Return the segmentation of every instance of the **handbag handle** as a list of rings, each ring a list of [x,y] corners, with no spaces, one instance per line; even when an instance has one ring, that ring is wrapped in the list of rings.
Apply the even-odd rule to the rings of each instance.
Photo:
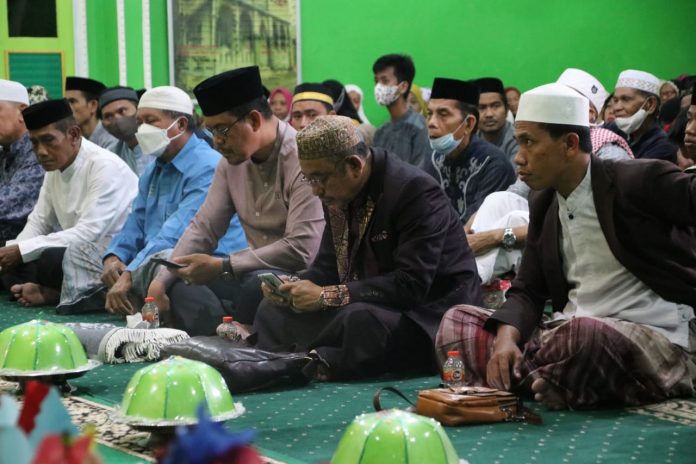
[[[381,404],[380,398],[381,394],[385,391],[393,393],[400,397],[412,406],[406,409],[406,410],[411,412],[415,410],[415,404],[402,392],[398,388],[391,386],[387,386],[378,389],[373,396],[373,406],[376,411],[381,411],[384,409]]]

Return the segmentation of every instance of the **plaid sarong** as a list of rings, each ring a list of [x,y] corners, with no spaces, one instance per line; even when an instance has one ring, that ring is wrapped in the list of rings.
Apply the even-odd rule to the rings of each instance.
[[[528,392],[534,379],[543,378],[561,392],[570,409],[586,408],[604,404],[636,405],[661,401],[671,397],[694,396],[696,379],[696,318],[690,322],[690,346],[688,350],[673,344],[664,336],[644,325],[608,318],[577,317],[566,321],[550,321],[537,330],[523,348],[522,378],[514,388]],[[451,308],[444,316],[436,338],[436,349],[440,361],[445,361],[448,350],[459,350],[465,365],[465,382],[469,385],[486,385],[486,367],[491,354],[494,335],[483,329],[483,325],[493,311],[466,305],[459,305]]]

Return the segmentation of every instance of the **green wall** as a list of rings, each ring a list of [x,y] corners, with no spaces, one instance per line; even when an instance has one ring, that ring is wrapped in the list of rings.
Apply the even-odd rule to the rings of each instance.
[[[373,124],[383,122],[388,114],[374,102],[372,64],[378,56],[388,53],[409,53],[413,58],[417,69],[415,83],[429,88],[435,76],[465,79],[487,76],[498,76],[508,85],[515,85],[523,91],[555,80],[566,67],[577,67],[592,73],[611,91],[621,70],[631,68],[651,72],[662,78],[673,78],[683,73],[696,74],[696,56],[693,45],[696,41],[696,28],[693,24],[696,8],[695,0],[569,0],[402,0],[398,1],[360,0],[341,1],[301,0],[301,57],[303,81],[317,81],[332,78],[359,85],[365,93],[365,111]]]
[[[89,70],[90,77],[100,80],[109,86],[119,85],[119,65],[116,0],[87,0],[87,15]],[[125,0],[124,5],[127,84],[137,89],[144,87],[142,0]],[[167,23],[166,0],[150,0],[150,18],[151,28],[150,32],[151,52],[152,86],[169,85],[169,67],[167,37]]]
[[[8,4],[6,0],[0,0],[0,63],[0,78],[7,79],[11,77],[19,79],[15,76],[11,76],[8,67],[8,53],[24,53],[53,54],[57,53],[61,54],[61,64],[63,77],[53,76],[49,79],[43,79],[47,77],[39,73],[33,79],[25,77],[19,78],[23,85],[27,86],[37,84],[50,88],[50,96],[54,98],[62,96],[62,86],[58,87],[50,84],[54,81],[64,81],[64,76],[72,74],[74,69],[74,50],[72,1],[64,1],[58,0],[56,6],[57,37],[53,38],[41,37],[9,37],[7,13]]]

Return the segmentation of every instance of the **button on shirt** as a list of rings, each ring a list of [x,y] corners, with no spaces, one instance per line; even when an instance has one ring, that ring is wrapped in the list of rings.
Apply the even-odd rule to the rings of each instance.
[[[24,262],[30,262],[38,258],[44,249],[52,247],[66,247],[74,243],[85,242],[92,242],[105,248],[115,234],[121,230],[130,210],[131,203],[137,192],[137,178],[123,161],[112,153],[82,138],[80,150],[73,162],[64,171],[56,170],[46,173],[37,203],[29,217],[25,227],[15,240],[8,241],[7,245],[18,245]]]
[[[646,325],[667,337],[672,343],[688,347],[688,322],[693,316],[693,308],[664,300],[622,265],[612,253],[598,220],[591,183],[589,164],[585,177],[567,199],[556,193],[559,204],[558,215],[561,227],[561,250],[564,272],[571,289],[561,318],[576,317],[609,317]]]
[[[235,275],[239,276],[256,269],[275,268],[294,272],[306,268],[317,252],[324,226],[323,210],[319,199],[313,195],[310,185],[302,183],[295,136],[297,132],[285,122],[279,120],[277,138],[268,159],[260,163],[248,160],[238,165],[231,165],[225,161],[218,164],[208,195],[191,224],[177,243],[173,256],[179,256],[195,253],[209,253],[216,238],[224,234],[234,213],[238,214],[249,244],[249,248],[231,254],[230,259]],[[157,277],[159,281],[170,282],[175,278],[164,268]]]
[[[13,238],[20,232],[24,222],[36,204],[45,173],[38,161],[33,151],[28,131],[8,147],[0,150],[0,237]]]
[[[174,247],[207,195],[217,165],[223,157],[204,141],[193,135],[176,156],[169,162],[165,163],[158,159],[147,167],[139,180],[138,194],[133,203],[133,208],[123,229],[113,240],[103,256],[114,255],[127,264],[127,270],[132,271],[141,265],[146,258],[159,251]],[[218,244],[218,254],[226,254],[246,247],[246,238],[236,215],[228,231]]]

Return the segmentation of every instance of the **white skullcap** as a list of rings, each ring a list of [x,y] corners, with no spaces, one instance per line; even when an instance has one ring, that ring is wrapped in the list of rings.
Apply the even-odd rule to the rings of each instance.
[[[28,91],[23,85],[17,82],[8,80],[0,79],[0,101],[4,101],[20,103],[27,105],[29,105]]]
[[[562,84],[553,83],[538,87],[526,92],[521,95],[515,121],[524,121],[589,127],[589,101],[577,92]]]
[[[641,90],[655,95],[659,95],[660,81],[657,77],[647,72],[636,70],[626,70],[621,72],[618,79],[615,88],[623,87]]]
[[[582,70],[574,68],[567,68],[561,75],[556,82],[565,85],[575,90],[588,99],[592,104],[597,112],[601,111],[605,102],[609,95],[601,83],[592,75]]]
[[[164,110],[174,111],[185,114],[193,115],[193,104],[188,94],[179,88],[172,86],[159,86],[146,91],[139,100],[138,104],[138,108],[150,108]]]

